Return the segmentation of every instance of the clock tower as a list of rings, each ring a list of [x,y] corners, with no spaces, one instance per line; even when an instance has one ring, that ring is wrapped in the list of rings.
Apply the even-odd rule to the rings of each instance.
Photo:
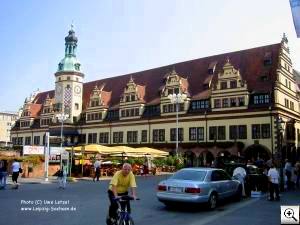
[[[56,80],[55,83],[55,101],[58,106],[60,112],[68,115],[69,117],[67,121],[72,123],[76,121],[79,117],[82,111],[83,81],[84,75],[81,70],[81,66],[80,62],[76,59],[76,52],[77,44],[78,40],[76,36],[72,24],[68,34],[65,38],[65,56],[58,65],[58,69],[55,75]]]

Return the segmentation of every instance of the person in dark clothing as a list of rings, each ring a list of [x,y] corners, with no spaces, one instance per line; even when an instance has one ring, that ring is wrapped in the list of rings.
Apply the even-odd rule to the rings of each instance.
[[[6,187],[7,170],[7,161],[5,160],[1,160],[0,163],[0,189],[5,189]]]

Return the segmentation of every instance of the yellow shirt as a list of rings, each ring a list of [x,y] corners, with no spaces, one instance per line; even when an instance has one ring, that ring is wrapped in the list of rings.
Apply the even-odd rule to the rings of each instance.
[[[114,175],[110,183],[109,188],[111,191],[112,189],[112,185],[116,186],[117,188],[117,193],[123,193],[127,192],[129,187],[136,187],[136,183],[135,178],[133,173],[131,171],[127,176],[123,176],[122,171],[117,171]]]

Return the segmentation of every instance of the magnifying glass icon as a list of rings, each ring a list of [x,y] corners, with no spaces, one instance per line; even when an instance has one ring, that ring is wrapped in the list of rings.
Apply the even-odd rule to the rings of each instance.
[[[294,215],[294,210],[290,208],[286,208],[288,209],[285,209],[284,214],[285,217],[289,219],[294,219],[297,223],[297,220]]]

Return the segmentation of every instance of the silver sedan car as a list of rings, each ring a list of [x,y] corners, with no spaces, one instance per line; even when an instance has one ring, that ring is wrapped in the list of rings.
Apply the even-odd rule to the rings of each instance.
[[[175,202],[194,203],[206,203],[210,209],[214,209],[217,205],[217,201],[225,198],[229,198],[233,197],[237,200],[240,200],[242,196],[242,186],[240,182],[236,180],[232,180],[230,176],[222,169],[210,168],[186,168],[178,171],[171,177],[169,179],[161,181],[158,185],[157,190],[157,196],[158,200],[168,205]]]

